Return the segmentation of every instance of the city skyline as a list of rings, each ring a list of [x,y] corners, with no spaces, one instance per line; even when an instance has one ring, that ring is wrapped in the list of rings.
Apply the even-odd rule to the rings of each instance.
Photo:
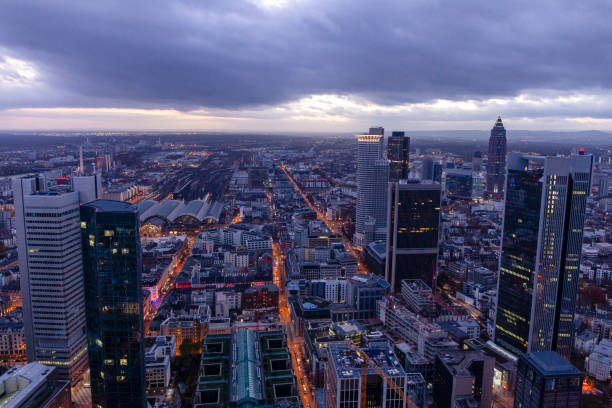
[[[0,406],[11,408],[543,408],[601,408],[612,406],[612,70],[612,4],[609,0],[516,2],[397,0],[207,0],[144,1],[6,0],[0,7]]]

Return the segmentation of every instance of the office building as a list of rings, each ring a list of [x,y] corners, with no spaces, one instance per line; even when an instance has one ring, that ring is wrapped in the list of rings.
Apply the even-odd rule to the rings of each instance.
[[[348,345],[342,342],[330,342],[327,349],[328,357],[327,380],[325,385],[326,395],[326,407],[330,408],[353,407],[362,407],[361,400],[362,365],[366,364],[363,359],[350,349]],[[406,394],[408,377],[387,341],[380,341],[362,348],[360,352],[367,354],[390,379]],[[368,365],[366,383],[366,399],[365,406],[369,407],[398,408],[403,408],[407,406],[398,393],[393,390],[378,374],[372,367]]]
[[[403,340],[411,344],[416,346],[417,353],[432,362],[436,355],[443,352],[457,350],[459,344],[449,338],[448,333],[438,324],[434,322],[429,322],[420,316],[411,312],[399,303],[399,301],[395,298],[391,296],[383,298],[377,302],[377,316],[385,328]]]
[[[421,168],[421,180],[429,180],[429,181],[433,180],[434,170],[434,161],[432,157],[431,156],[427,156],[423,158]]]
[[[37,362],[32,362],[24,366],[16,366],[9,369],[0,377],[0,406],[4,408],[72,408],[72,403],[70,389],[70,382],[66,379],[62,379],[63,375],[58,372],[57,368],[41,364]]]
[[[579,408],[584,375],[575,367],[556,352],[545,351],[543,352],[532,352],[521,355],[518,362],[518,370],[514,398],[514,408]]]
[[[465,407],[490,408],[492,400],[493,377],[495,361],[494,357],[485,354],[479,351],[470,351],[462,350],[439,353],[435,358],[433,380],[433,397],[438,407],[459,408]]]
[[[414,180],[408,180],[395,183],[389,183],[388,200],[388,220],[385,274],[386,280],[391,283],[392,290],[400,292],[402,279],[421,279],[427,284],[431,284],[437,266],[441,188],[439,183],[425,183]]]
[[[357,275],[347,279],[345,301],[346,305],[356,310],[357,313],[354,319],[367,319],[375,316],[376,312],[376,302],[386,295],[390,294],[390,287],[388,282],[378,275],[370,274],[368,275]]]
[[[498,300],[495,327],[495,343],[516,355],[529,351],[556,351],[567,358],[571,355],[573,336],[573,323],[578,284],[583,231],[587,197],[590,191],[592,156],[574,155],[567,157],[547,157],[513,154],[509,156],[501,256],[499,265]]]
[[[405,132],[393,131],[387,142],[387,158],[389,161],[389,180],[394,182],[408,178],[409,168],[409,154],[410,138],[405,136]]]
[[[503,198],[503,193],[505,184],[506,154],[506,132],[500,115],[498,117],[491,131],[488,147],[487,166],[486,165],[487,177],[487,193],[489,197],[497,199]]]
[[[420,314],[428,314],[431,301],[432,292],[431,288],[420,279],[404,279],[401,284],[401,294],[408,307],[414,312]]]
[[[482,168],[482,160],[483,154],[481,151],[477,151],[473,154],[472,161],[472,169],[477,172],[481,170]]]
[[[363,135],[357,135],[358,142],[357,163],[357,189],[356,220],[354,242],[360,246],[364,246],[375,239],[384,230],[386,223],[386,188],[389,176],[389,164],[383,157],[384,128],[373,128],[369,131],[374,133]],[[384,231],[382,237],[384,238]]]
[[[145,406],[145,368],[144,349],[142,273],[138,215],[135,206],[125,202],[106,200],[98,200],[81,206],[81,226],[87,324],[87,335],[93,408],[136,407]]]
[[[87,347],[85,331],[85,302],[84,298],[82,256],[79,226],[79,204],[98,198],[101,192],[98,175],[73,177],[73,188],[66,186],[48,187],[45,176],[39,176],[14,179],[12,184],[14,198],[23,310],[23,318],[26,340],[26,352],[28,361],[35,361],[57,367],[57,375],[75,384],[87,368]]]
[[[240,329],[229,334],[207,335],[203,343],[199,375],[194,398],[194,408],[217,407],[265,407],[280,406],[289,408],[300,407],[297,382],[292,369],[291,359],[284,331],[254,331],[246,329]]]

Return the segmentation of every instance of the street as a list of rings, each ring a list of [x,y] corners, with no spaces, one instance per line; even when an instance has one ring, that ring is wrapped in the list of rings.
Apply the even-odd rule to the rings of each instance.
[[[328,220],[325,216],[313,203],[303,190],[297,183],[287,169],[285,165],[280,167],[287,176],[296,190],[299,192],[304,200],[312,210],[316,212],[318,219],[322,220],[329,229],[333,232],[340,235],[342,238],[343,245],[347,252],[358,260],[360,259],[359,251],[354,247],[350,239],[343,234],[341,222]],[[369,273],[369,271],[365,265],[358,261],[358,273],[363,274]]]
[[[273,272],[273,280],[279,289],[279,313],[281,321],[285,327],[286,336],[298,387],[301,403],[306,408],[316,408],[316,404],[310,381],[303,365],[305,360],[303,353],[304,341],[302,337],[294,336],[293,323],[291,319],[285,282],[284,261],[284,257],[278,243],[273,243],[273,257],[274,261]]]

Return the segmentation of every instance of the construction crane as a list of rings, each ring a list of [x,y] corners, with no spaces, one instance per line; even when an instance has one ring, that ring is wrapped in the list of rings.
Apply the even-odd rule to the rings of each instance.
[[[361,350],[350,340],[346,338],[345,342],[352,351],[355,352],[358,357],[364,360],[364,363],[361,368],[361,401],[360,408],[366,408],[366,395],[367,373],[367,367],[368,365],[384,380],[387,385],[391,387],[410,408],[418,408],[395,382],[373,361],[369,357],[365,352]]]

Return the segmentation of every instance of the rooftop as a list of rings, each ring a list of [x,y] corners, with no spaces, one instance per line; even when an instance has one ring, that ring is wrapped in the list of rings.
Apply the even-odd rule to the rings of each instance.
[[[129,203],[121,201],[100,199],[86,204],[84,206],[92,207],[98,211],[107,212],[137,212],[137,207]]]
[[[339,342],[328,344],[329,359],[329,363],[333,365],[338,374],[338,378],[358,378],[361,374],[361,367],[365,363],[363,359],[353,351],[344,343]],[[378,342],[370,347],[359,349],[363,352],[381,369],[389,376],[393,377],[398,376],[404,376],[405,373],[399,361],[389,346],[388,342]],[[375,370],[368,366],[368,374],[375,374]],[[387,347],[383,347],[386,343]]]
[[[581,374],[581,372],[568,361],[564,359],[561,355],[553,351],[544,351],[540,352],[532,352],[521,355],[528,363],[536,368],[544,375],[554,375]]]

